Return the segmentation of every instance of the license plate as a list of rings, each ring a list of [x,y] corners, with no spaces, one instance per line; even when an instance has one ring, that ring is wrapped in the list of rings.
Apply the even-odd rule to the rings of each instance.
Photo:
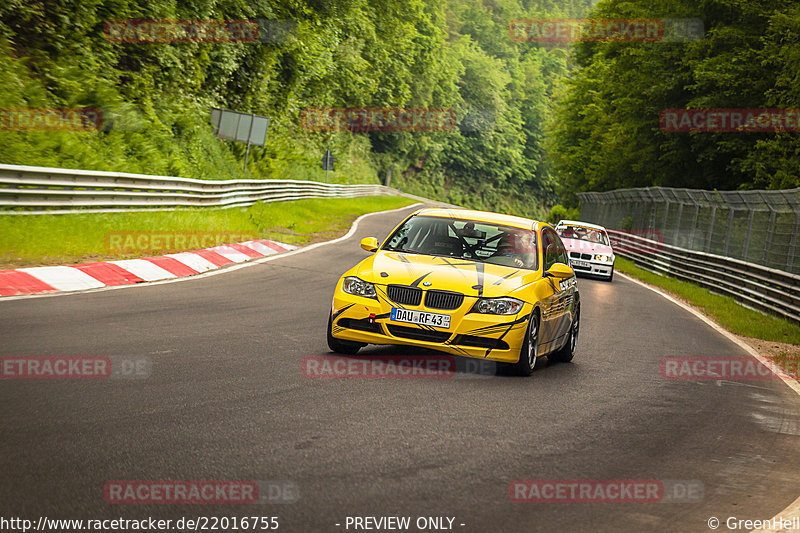
[[[449,315],[433,313],[423,311],[411,310],[396,308],[392,308],[391,315],[391,320],[393,321],[425,325],[443,328],[449,328],[451,318]]]
[[[583,267],[590,267],[590,263],[583,261],[575,260],[571,260],[571,263],[576,266]]]

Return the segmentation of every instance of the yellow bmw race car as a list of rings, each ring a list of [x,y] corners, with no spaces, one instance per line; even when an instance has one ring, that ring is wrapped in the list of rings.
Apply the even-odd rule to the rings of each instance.
[[[569,265],[564,246],[551,225],[529,219],[487,212],[441,208],[422,208],[403,220],[381,245],[372,237],[361,240],[361,247],[373,254],[342,275],[335,290],[327,335],[330,349],[337,353],[354,354],[366,344],[394,344],[418,346],[463,356],[490,360],[511,365],[521,375],[530,375],[540,356],[564,362],[572,360],[579,329],[580,301],[574,272]]]

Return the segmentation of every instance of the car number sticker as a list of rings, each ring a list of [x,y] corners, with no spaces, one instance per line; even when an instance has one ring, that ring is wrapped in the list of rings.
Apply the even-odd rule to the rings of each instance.
[[[568,279],[560,281],[560,290],[563,291],[575,286],[576,284],[576,279],[573,277]]]
[[[576,260],[571,260],[572,265],[583,267],[589,267],[590,265],[588,262]]]
[[[449,328],[451,316],[447,315],[421,311],[396,308],[392,308],[391,315],[391,320],[393,321],[425,325],[443,328]]]

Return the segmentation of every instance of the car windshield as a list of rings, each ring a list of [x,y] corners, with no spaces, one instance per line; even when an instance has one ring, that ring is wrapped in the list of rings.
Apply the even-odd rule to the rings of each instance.
[[[572,239],[576,239],[593,243],[597,243],[606,245],[610,245],[609,241],[604,231],[592,228],[588,228],[583,226],[571,225],[564,226],[558,226],[557,231],[562,238]]]
[[[394,231],[384,244],[382,250],[458,258],[518,268],[538,269],[537,239],[535,231],[476,221],[426,216],[414,216]]]

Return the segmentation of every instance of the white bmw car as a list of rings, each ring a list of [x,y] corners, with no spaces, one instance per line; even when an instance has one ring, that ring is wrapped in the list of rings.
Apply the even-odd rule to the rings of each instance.
[[[579,221],[560,220],[555,228],[566,248],[571,266],[576,274],[580,274],[603,278],[607,281],[613,280],[615,258],[608,234],[603,226]]]

